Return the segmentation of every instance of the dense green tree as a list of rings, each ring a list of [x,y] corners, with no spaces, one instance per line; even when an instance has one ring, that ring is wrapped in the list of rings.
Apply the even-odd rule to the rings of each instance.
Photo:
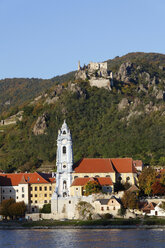
[[[15,205],[15,200],[11,198],[12,199],[9,199],[3,200],[0,206],[0,214],[5,217],[5,220],[6,218],[11,216],[10,211],[10,205],[11,207],[14,203]]]
[[[156,178],[156,174],[157,176],[155,169],[150,167],[146,168],[142,171],[142,172],[139,177],[139,187],[144,194],[150,195],[152,192],[152,184],[155,182]]]
[[[91,181],[87,182],[87,183],[84,188],[85,190],[85,195],[87,196],[92,194],[101,192],[102,188],[100,184],[96,181]]]
[[[136,194],[128,191],[125,191],[123,196],[121,200],[124,207],[125,208],[133,209],[137,209],[138,207],[138,199]]]
[[[49,202],[48,204],[44,204],[42,208],[41,210],[40,208],[40,213],[51,213],[51,205]]]

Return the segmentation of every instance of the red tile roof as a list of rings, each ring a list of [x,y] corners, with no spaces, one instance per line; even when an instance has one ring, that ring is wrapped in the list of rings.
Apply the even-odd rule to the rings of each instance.
[[[115,170],[119,173],[136,173],[136,170],[134,164],[133,166],[133,162],[132,158],[83,158],[83,159],[76,163],[73,168],[75,173],[111,173],[115,172]]]
[[[133,162],[132,158],[112,158],[111,160],[113,165],[118,173],[135,173],[137,172],[134,165],[133,166]]]
[[[133,163],[135,167],[142,167],[143,165],[143,164],[142,160],[134,160]]]
[[[83,158],[83,159],[79,161],[75,164],[73,168],[75,173],[111,173],[115,172],[112,165],[111,160],[107,158]]]
[[[106,177],[101,177],[95,178],[91,177],[93,178],[76,178],[73,182],[71,186],[82,186],[86,185],[89,181],[94,181],[98,182],[101,186],[106,186],[113,185],[113,183],[111,179],[112,178]]]
[[[151,203],[148,203],[148,205],[146,205],[143,209],[144,212],[150,210],[154,210],[156,205],[157,204],[153,202],[149,202]]]
[[[3,186],[16,186],[21,183],[37,184],[42,183],[49,183],[53,181],[54,183],[55,179],[54,178],[52,179],[51,180],[49,176],[48,179],[45,179],[42,174],[41,176],[40,173],[36,172],[32,173],[20,173],[4,174],[0,174],[0,185]]]

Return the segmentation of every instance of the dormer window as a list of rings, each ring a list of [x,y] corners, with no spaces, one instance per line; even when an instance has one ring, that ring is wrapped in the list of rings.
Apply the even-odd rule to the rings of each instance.
[[[66,146],[63,146],[63,154],[66,154]]]
[[[64,129],[63,134],[66,134],[66,131]]]

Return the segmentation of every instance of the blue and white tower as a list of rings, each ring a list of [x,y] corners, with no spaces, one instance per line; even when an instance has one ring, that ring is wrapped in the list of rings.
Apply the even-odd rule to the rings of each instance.
[[[56,197],[65,197],[70,196],[70,187],[72,182],[73,162],[73,155],[72,140],[70,131],[67,125],[65,119],[64,122],[61,128],[58,132],[57,145],[56,165],[57,166],[56,181],[56,186],[55,193]]]

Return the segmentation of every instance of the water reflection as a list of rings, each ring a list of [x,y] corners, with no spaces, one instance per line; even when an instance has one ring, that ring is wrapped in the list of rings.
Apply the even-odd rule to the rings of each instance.
[[[165,230],[120,230],[116,229],[110,230],[105,229],[93,230],[83,230],[79,229],[75,230],[64,230],[60,229],[56,230],[50,230],[44,229],[46,230],[0,230],[0,248],[2,247],[9,248],[7,247],[18,248],[37,248],[35,247],[43,248],[57,248],[61,247],[66,248],[90,248],[88,247],[97,248],[109,248],[107,247],[116,248],[131,248],[135,247],[142,248],[156,248],[154,247],[160,248],[164,247],[165,239]]]

